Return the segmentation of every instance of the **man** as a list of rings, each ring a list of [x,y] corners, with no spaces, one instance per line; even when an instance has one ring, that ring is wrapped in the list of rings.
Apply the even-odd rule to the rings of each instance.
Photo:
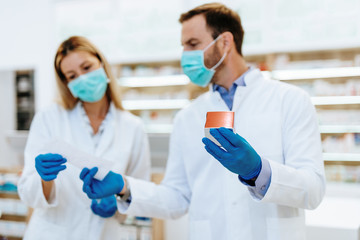
[[[241,48],[244,36],[239,15],[219,2],[200,6],[181,15],[183,54],[181,62],[184,71],[195,85],[205,86],[211,83],[210,91],[202,95],[178,113],[174,121],[174,129],[171,136],[168,163],[164,179],[159,185],[126,176],[125,187],[122,177],[111,172],[101,182],[93,178],[97,169],[83,169],[80,177],[84,182],[83,189],[91,199],[115,194],[119,195],[118,207],[119,211],[126,214],[162,218],[177,218],[189,212],[189,238],[198,240],[209,239],[254,239],[258,240],[269,239],[305,239],[304,209],[314,209],[321,203],[325,190],[325,182],[320,139],[315,110],[307,94],[298,88],[276,81],[264,79],[260,71],[248,67],[242,56]],[[235,111],[235,121],[234,132],[224,128],[212,129],[211,134],[221,143],[222,149],[207,138],[203,138],[206,113],[210,111],[230,111]]]

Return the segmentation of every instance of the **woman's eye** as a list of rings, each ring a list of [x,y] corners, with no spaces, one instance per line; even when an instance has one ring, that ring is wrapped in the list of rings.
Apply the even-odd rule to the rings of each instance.
[[[76,76],[74,75],[70,75],[72,76],[68,76],[68,80],[72,80],[76,78]]]
[[[84,67],[84,70],[87,70],[91,69],[91,65],[88,65]]]

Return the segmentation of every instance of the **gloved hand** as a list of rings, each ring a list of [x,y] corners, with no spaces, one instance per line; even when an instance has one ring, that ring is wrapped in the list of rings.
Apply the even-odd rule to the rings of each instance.
[[[60,155],[58,154],[46,153],[48,154],[42,154],[38,155],[35,159],[35,167],[41,178],[45,181],[51,181],[55,179],[60,171],[64,170],[67,166],[63,165],[67,160]]]
[[[116,198],[113,194],[112,196],[104,198],[101,199],[99,204],[98,201],[94,199],[92,201],[91,208],[93,212],[94,213],[104,218],[108,218],[113,216],[116,213],[117,209]]]
[[[80,174],[80,179],[83,180],[83,191],[87,194],[90,199],[95,199],[107,197],[120,193],[124,186],[124,181],[122,175],[115,173],[111,171],[106,175],[104,179],[100,181],[94,178],[99,168],[95,167],[90,170],[87,168],[83,169]]]
[[[249,180],[253,178],[258,176],[261,170],[262,165],[261,158],[247,141],[239,135],[232,132],[232,130],[223,127],[218,129],[210,129],[210,133],[221,145],[225,149],[223,149],[214,143],[209,139],[205,137],[202,140],[205,145],[205,149],[225,167],[232,172],[237,174],[245,180]]]

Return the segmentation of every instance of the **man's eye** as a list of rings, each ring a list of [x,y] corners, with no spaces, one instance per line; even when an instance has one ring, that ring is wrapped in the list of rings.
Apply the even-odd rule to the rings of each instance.
[[[87,70],[91,69],[91,65],[88,65],[84,67],[84,70]]]

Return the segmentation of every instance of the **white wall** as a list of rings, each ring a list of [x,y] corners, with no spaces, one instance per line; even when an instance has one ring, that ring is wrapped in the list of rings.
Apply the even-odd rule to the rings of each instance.
[[[0,62],[0,70],[35,69],[35,93],[36,97],[35,102],[37,110],[47,105],[51,99],[53,99],[55,86],[54,81],[52,64],[55,51],[55,26],[54,1],[46,0],[15,0],[11,1],[0,1],[0,51],[1,55]]]
[[[0,1],[0,81],[0,109],[1,113],[0,124],[0,167],[8,167],[21,165],[23,156],[22,151],[16,150],[10,146],[7,137],[10,131],[16,129],[15,80],[15,76],[14,71],[24,69],[35,69],[35,74],[34,78],[35,84],[35,108],[38,110],[48,105],[54,97],[55,87],[55,83],[52,64],[55,52],[55,24],[54,1],[46,0],[14,0],[12,1]]]

